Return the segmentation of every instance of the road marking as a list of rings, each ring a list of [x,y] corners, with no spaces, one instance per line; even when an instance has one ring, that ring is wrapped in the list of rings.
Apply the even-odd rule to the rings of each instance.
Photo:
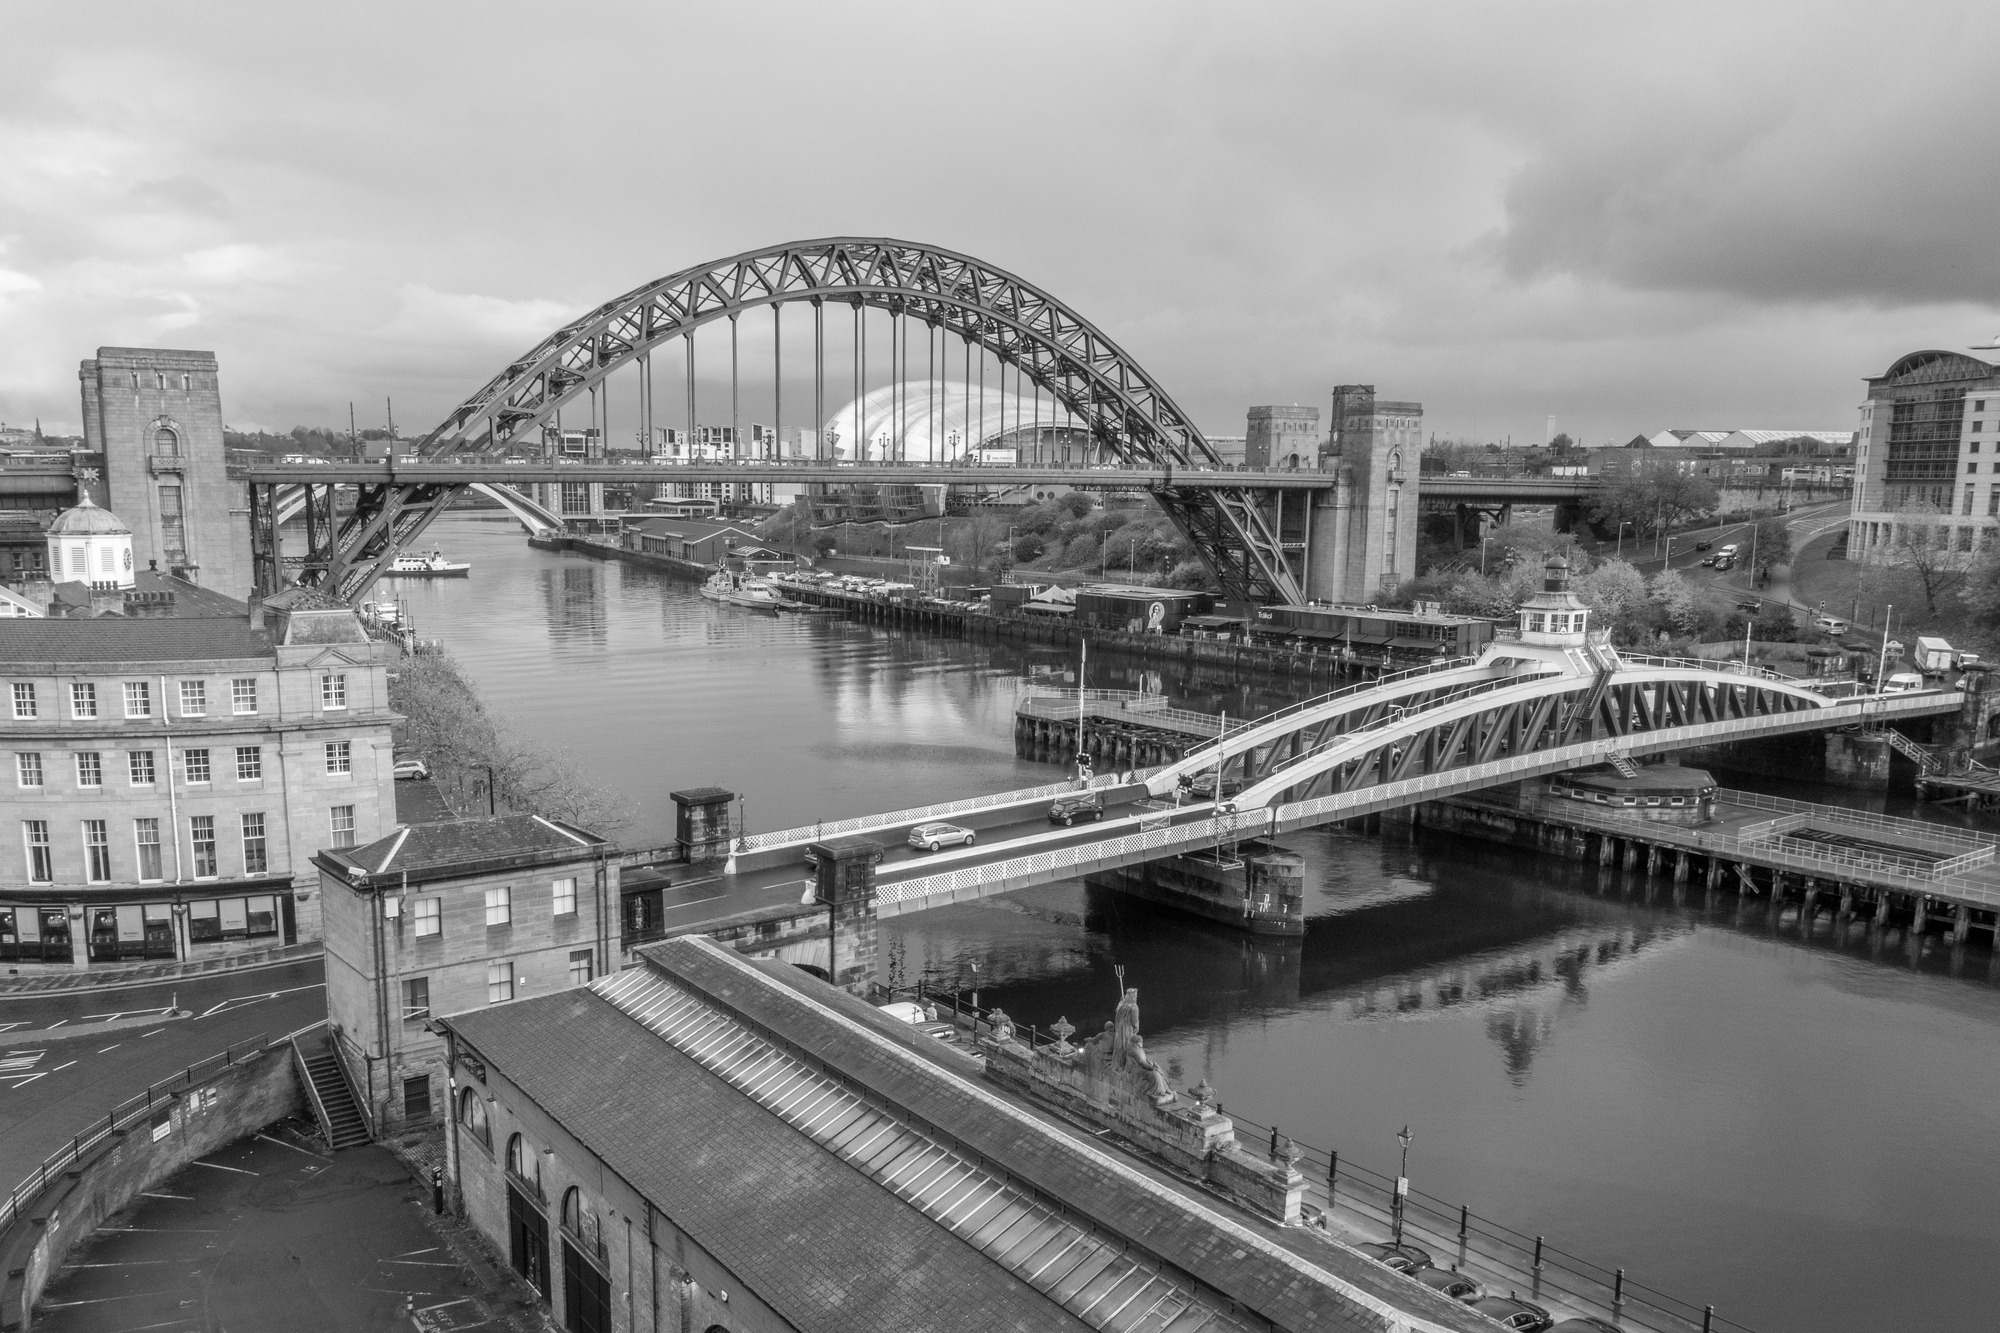
[[[17,1021],[0,1024],[0,1033],[8,1032],[14,1029],[27,1026],[26,1021]]]
[[[48,1025],[51,1028],[62,1026],[69,1020],[66,1019],[60,1019],[55,1022]]]
[[[198,1228],[148,1228],[126,1227],[100,1227],[95,1230],[109,1232],[147,1234],[221,1234],[224,1229]]]
[[[396,1259],[385,1259],[378,1262],[386,1264],[394,1264],[416,1266],[458,1267],[460,1265],[450,1261],[431,1261]]]
[[[197,1160],[192,1164],[242,1174],[257,1176],[262,1173],[205,1161]]]
[[[425,1247],[427,1248],[406,1252],[396,1257],[405,1257],[427,1253],[438,1252],[439,1247]]]
[[[193,1201],[193,1196],[181,1196],[162,1192],[142,1191],[145,1197],[184,1201]]]
[[[141,1293],[129,1293],[108,1297],[66,1302],[52,1301],[45,1303],[45,1308],[69,1308],[109,1303],[115,1301],[148,1298],[163,1295],[179,1295],[177,1290],[160,1291]]]
[[[130,1266],[151,1265],[164,1264],[173,1261],[161,1260],[130,1260],[119,1263],[69,1263],[64,1265],[65,1268],[120,1268]]]
[[[117,1049],[123,1043],[115,1043],[112,1045],[97,1051],[98,1054],[108,1053],[113,1050]]]
[[[195,1017],[202,1018],[226,1011],[304,991],[324,988],[324,982],[254,995],[229,997]]]
[[[448,1308],[472,1302],[472,1298],[461,1298],[426,1307],[419,1307],[415,1313],[427,1313],[431,1311]],[[420,1253],[429,1251],[417,1251]]]
[[[263,1141],[271,1143],[314,1158],[320,1161],[328,1161],[332,1159],[262,1133],[258,1133],[254,1137]]]
[[[158,1035],[165,1030],[163,1029],[158,1029],[142,1034],[142,1038]]]
[[[59,1072],[72,1066],[78,1062],[73,1060],[63,1064],[48,1072]]]

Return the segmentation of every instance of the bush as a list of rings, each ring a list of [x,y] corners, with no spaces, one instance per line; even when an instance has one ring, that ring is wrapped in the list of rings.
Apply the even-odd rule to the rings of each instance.
[[[1011,548],[1012,557],[1016,563],[1028,563],[1041,557],[1047,548],[1041,536],[1033,532],[1025,532],[1017,535]]]

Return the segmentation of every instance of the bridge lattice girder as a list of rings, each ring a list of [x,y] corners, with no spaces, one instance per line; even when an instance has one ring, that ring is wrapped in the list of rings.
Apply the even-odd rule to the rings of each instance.
[[[1242,749],[1224,762],[1224,770],[1243,784],[1234,801],[1241,807],[1281,805],[1591,741],[1607,741],[1612,752],[1641,737],[1654,742],[1679,728],[1805,712],[1828,707],[1833,701],[1798,686],[1765,678],[1681,668],[1630,668],[1603,676],[1543,675],[1527,679],[1500,677],[1431,693],[1426,700],[1392,712],[1346,709],[1336,730],[1304,746],[1279,737],[1266,747]],[[1310,737],[1323,720],[1303,718],[1293,734]]]
[[[417,447],[428,459],[460,454],[500,455],[551,418],[559,407],[667,341],[760,307],[792,302],[849,304],[887,310],[976,343],[1054,396],[1104,448],[1120,459],[1166,467],[1214,467],[1221,461],[1200,431],[1156,381],[1094,325],[1041,289],[988,263],[931,246],[880,238],[834,238],[783,245],[680,271],[620,296],[552,333],[453,410]],[[1194,545],[1232,601],[1295,602],[1304,598],[1253,492],[1177,489],[1169,481],[1153,489],[1163,509]],[[408,486],[405,498],[356,511],[340,532],[321,584],[351,600],[365,591],[399,550],[413,542],[440,508],[425,486]]]

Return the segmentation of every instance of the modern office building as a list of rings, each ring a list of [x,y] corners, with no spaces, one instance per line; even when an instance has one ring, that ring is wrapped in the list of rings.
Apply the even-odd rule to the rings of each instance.
[[[9,619],[0,634],[0,806],[0,825],[20,840],[10,870],[0,863],[0,962],[83,968],[139,959],[201,959],[320,938],[321,910],[312,855],[322,847],[367,844],[394,822],[387,664],[394,647],[369,639],[351,610],[296,592],[269,605],[217,614],[219,595],[190,586],[184,602],[171,591],[175,580],[147,572],[136,589],[92,591],[119,604],[111,615],[92,605],[50,617]]]
[[[161,570],[238,598],[249,596],[251,579],[246,489],[227,475],[217,361],[210,352],[104,346],[79,369],[86,450],[103,455],[106,506],[131,525],[136,566]]]
[[[1927,531],[1926,542],[1962,556],[1990,547],[2000,526],[2000,456],[2000,367],[1960,353],[1928,349],[1901,357],[1884,374],[1867,379],[1868,397],[1861,407],[1855,459],[1855,491],[1849,526],[1849,558],[1897,563],[1908,558],[1907,546],[1913,534]]]

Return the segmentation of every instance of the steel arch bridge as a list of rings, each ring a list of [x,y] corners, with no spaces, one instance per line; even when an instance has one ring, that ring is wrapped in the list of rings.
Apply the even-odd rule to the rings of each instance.
[[[1047,292],[991,264],[934,246],[882,238],[828,238],[759,249],[680,271],[626,293],[558,329],[514,361],[451,412],[417,447],[425,460],[500,456],[551,419],[559,408],[670,340],[762,307],[805,301],[820,318],[827,303],[879,309],[920,320],[932,331],[956,335],[1033,381],[1067,410],[1101,447],[1120,460],[1166,469],[1168,479],[1150,488],[1158,503],[1195,547],[1233,601],[1286,602],[1304,600],[1277,536],[1250,489],[1175,487],[1171,470],[1218,467],[1221,459],[1160,384],[1092,323]],[[321,553],[309,557],[304,578],[348,600],[359,597],[446,506],[456,485],[386,483],[360,486],[356,506]],[[252,528],[261,584],[277,580],[276,506],[252,500]]]

